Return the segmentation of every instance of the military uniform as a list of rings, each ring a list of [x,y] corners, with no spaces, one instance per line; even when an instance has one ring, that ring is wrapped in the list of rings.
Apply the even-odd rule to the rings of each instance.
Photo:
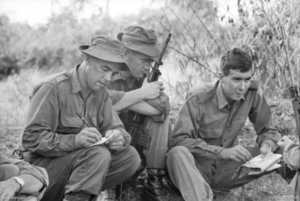
[[[25,149],[30,152],[30,163],[39,166],[44,167],[48,172],[50,180],[50,185],[44,196],[44,200],[62,200],[64,194],[71,192],[85,191],[93,195],[99,195],[100,191],[114,186],[129,178],[135,171],[138,168],[139,160],[134,149],[130,146],[123,151],[112,153],[104,146],[98,146],[82,149],[77,149],[74,142],[76,134],[85,126],[83,122],[76,114],[77,113],[85,117],[89,124],[96,128],[103,134],[110,129],[118,129],[123,133],[126,140],[126,144],[129,145],[131,140],[129,134],[124,130],[123,125],[115,112],[113,112],[109,96],[105,89],[100,92],[95,94],[91,93],[89,97],[84,101],[80,95],[80,86],[77,77],[76,67],[69,73],[62,73],[50,78],[39,85],[35,88],[31,100],[31,104],[24,130],[22,139],[22,143]]]
[[[164,174],[166,155],[168,147],[168,139],[171,131],[170,120],[168,116],[170,108],[168,95],[167,97],[162,91],[156,99],[144,99],[145,102],[157,110],[160,111],[161,115],[155,116],[147,116],[143,123],[137,123],[133,121],[135,113],[127,110],[121,110],[120,117],[125,126],[126,130],[132,135],[132,143],[139,151],[143,164],[147,167],[148,173],[147,185],[146,185],[142,194],[142,199],[145,200],[157,201],[162,200],[161,196],[162,192],[162,177]],[[128,92],[141,87],[144,79],[139,76],[139,73],[144,73],[145,75],[149,75],[151,67],[151,62],[156,61],[161,53],[161,49],[157,43],[157,38],[153,30],[144,28],[139,26],[129,26],[124,29],[124,32],[120,32],[117,37],[126,47],[124,52],[126,64],[131,69],[130,76],[122,76],[122,73],[114,77],[108,88],[112,90]],[[113,104],[119,101],[112,96]]]
[[[33,196],[37,198],[39,201],[43,196],[43,195],[49,184],[48,176],[46,170],[40,167],[34,166],[24,161],[16,159],[11,159],[7,158],[4,154],[0,153],[0,181],[5,181],[12,177],[13,177],[26,174],[27,175],[31,175],[39,180],[43,184],[43,188],[38,192],[34,194],[28,195],[29,196]],[[20,198],[21,201],[21,199],[25,200],[24,199],[25,194],[19,194]]]
[[[248,90],[241,99],[233,104],[229,104],[226,99],[219,81],[213,84],[202,84],[193,88],[188,94],[188,98],[180,112],[172,134],[171,145],[172,149],[168,152],[167,165],[170,176],[176,187],[180,190],[183,197],[186,201],[203,200],[212,200],[213,196],[211,188],[215,190],[224,190],[238,187],[255,179],[263,175],[248,175],[241,178],[233,177],[235,172],[242,163],[229,160],[222,160],[220,153],[223,148],[229,148],[238,144],[238,136],[247,118],[254,124],[254,128],[258,135],[257,142],[259,146],[262,142],[267,143],[275,150],[277,147],[276,143],[281,136],[272,124],[270,109],[256,82],[252,80]],[[246,147],[253,157],[259,155],[259,147]]]
[[[138,154],[134,148],[130,146],[131,139],[130,135],[126,132],[123,125],[115,111],[112,108],[111,101],[105,87],[101,87],[96,91],[90,91],[85,99],[83,95],[82,83],[79,79],[79,71],[81,66],[85,72],[89,69],[88,64],[84,63],[75,67],[71,72],[67,72],[54,75],[48,78],[36,86],[31,96],[30,105],[25,123],[24,130],[21,137],[23,148],[29,155],[30,163],[45,168],[49,175],[50,183],[49,187],[45,193],[43,200],[68,200],[72,201],[77,200],[91,200],[92,197],[99,195],[102,190],[110,188],[130,178],[136,171],[140,164],[140,159]],[[78,115],[86,120],[88,125],[97,129],[103,137],[108,130],[118,130],[123,135],[125,142],[122,150],[110,150],[107,146],[103,145],[88,147],[76,147],[75,142],[76,135],[79,133],[87,126]],[[93,38],[90,46],[80,46],[82,52],[89,55],[100,59],[111,62],[122,62],[122,58],[116,53],[119,49],[118,45],[118,41],[114,42],[102,36],[98,36]],[[106,66],[113,65],[106,62]],[[22,151],[22,146],[18,148]],[[102,68],[97,66],[95,68]]]
[[[147,117],[144,123],[139,125],[132,121],[135,113],[127,110],[122,110],[119,115],[124,125],[126,130],[131,134],[132,138],[132,145],[139,146],[143,147],[143,152],[146,158],[146,165],[148,169],[159,169],[163,170],[165,167],[165,162],[167,150],[168,140],[168,136],[170,129],[170,121],[168,115],[170,106],[169,105],[169,97],[162,93],[158,98],[150,100],[145,100],[148,104],[160,111],[162,114],[158,116]],[[122,71],[118,75],[114,76],[110,84],[107,85],[112,102],[113,105],[119,101],[123,97],[124,93],[119,92],[127,92],[133,90],[137,88],[139,84],[139,79],[130,80],[126,80],[122,75]]]

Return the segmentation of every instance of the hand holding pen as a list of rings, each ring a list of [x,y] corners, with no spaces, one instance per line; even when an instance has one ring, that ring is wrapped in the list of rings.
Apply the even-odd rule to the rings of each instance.
[[[86,120],[77,113],[76,113],[79,117],[84,123],[87,127],[83,128],[75,137],[75,147],[78,148],[83,148],[88,147],[97,142],[101,140],[102,137],[99,131],[94,127],[90,127],[90,126]]]

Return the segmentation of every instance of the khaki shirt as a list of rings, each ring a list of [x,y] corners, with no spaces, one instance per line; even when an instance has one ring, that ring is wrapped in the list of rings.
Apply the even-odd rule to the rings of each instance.
[[[56,157],[61,156],[76,149],[75,144],[75,136],[86,126],[83,122],[77,115],[77,113],[82,117],[84,117],[91,127],[96,127],[103,137],[107,131],[113,129],[117,129],[121,131],[126,141],[126,145],[130,145],[131,137],[124,129],[124,127],[117,114],[112,108],[112,104],[106,89],[104,89],[96,93],[90,93],[88,97],[84,100],[81,95],[81,90],[77,75],[77,66],[70,72],[57,74],[52,76],[38,85],[33,91],[22,137],[22,143],[25,149],[40,155],[51,157]]]
[[[112,81],[107,86],[113,105],[116,103],[124,96],[125,92],[131,91],[138,88],[139,83],[137,83],[142,81],[135,79],[131,78],[127,79],[122,76],[122,72],[113,77]],[[166,116],[169,114],[170,108],[169,100],[168,96],[164,93],[160,93],[162,94],[158,97],[154,99],[149,100],[145,100],[148,104],[161,112]]]
[[[20,174],[18,175],[28,174],[26,175],[31,175],[35,177],[39,180],[40,180],[44,187],[43,187],[41,191],[34,195],[35,196],[40,199],[43,195],[45,191],[49,184],[48,174],[47,173],[45,169],[43,168],[31,165],[28,163],[24,161],[16,159],[11,159],[7,158],[4,154],[0,153],[0,165],[11,164],[18,166],[19,170],[20,168]]]
[[[188,93],[188,97],[180,112],[173,131],[170,145],[172,147],[181,145],[186,147],[196,156],[214,160],[221,160],[220,153],[222,149],[232,147],[238,144],[237,138],[244,124],[248,117],[253,124],[258,136],[257,141],[259,145],[261,142],[268,143],[275,150],[277,147],[276,143],[280,137],[280,135],[272,124],[270,109],[256,82],[252,81],[247,92],[241,100],[237,101],[230,105],[227,101],[224,95],[219,81],[212,84],[203,84],[195,87]]]

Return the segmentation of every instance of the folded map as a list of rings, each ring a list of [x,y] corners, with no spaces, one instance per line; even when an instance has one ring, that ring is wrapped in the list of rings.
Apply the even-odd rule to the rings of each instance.
[[[248,174],[251,175],[262,174],[260,173],[271,171],[280,167],[281,167],[281,165],[277,163],[279,163],[282,156],[281,154],[275,154],[271,152],[264,157],[263,157],[260,155],[257,156],[248,161],[240,166],[237,170],[233,177],[237,175],[240,177],[242,177]]]

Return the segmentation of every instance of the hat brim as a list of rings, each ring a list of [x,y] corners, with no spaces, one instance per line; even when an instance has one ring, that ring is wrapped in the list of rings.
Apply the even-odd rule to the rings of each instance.
[[[134,51],[139,52],[146,55],[151,57],[153,60],[157,61],[159,56],[161,52],[161,48],[156,44],[139,44],[124,42],[125,46],[130,49]]]
[[[125,65],[125,60],[120,56],[122,55],[114,54],[107,50],[100,48],[99,48],[96,46],[91,46],[91,47],[87,45],[81,45],[80,47],[79,45],[79,50],[84,53],[88,55],[92,56],[99,59],[111,62],[118,63],[124,63],[123,67],[119,70],[126,71],[130,71],[130,70],[126,64]]]

